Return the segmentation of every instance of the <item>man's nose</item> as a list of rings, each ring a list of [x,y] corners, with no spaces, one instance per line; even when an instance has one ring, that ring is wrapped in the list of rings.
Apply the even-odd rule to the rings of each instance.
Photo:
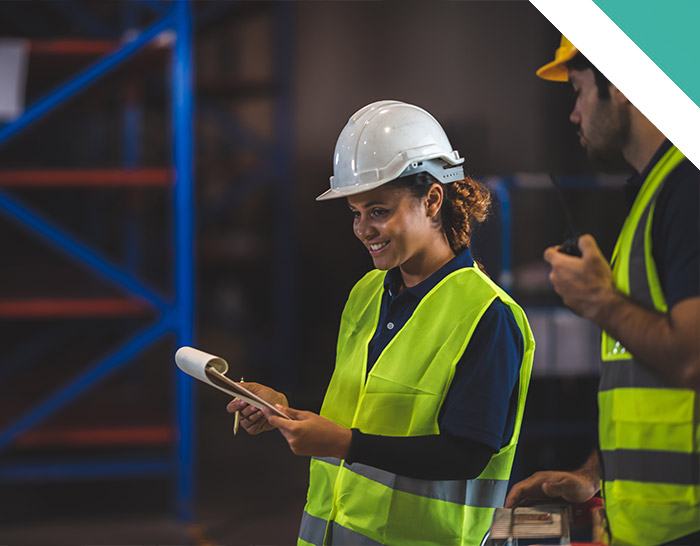
[[[580,114],[578,106],[578,102],[574,107],[570,114],[569,118],[571,122],[577,125],[579,125],[581,121]]]

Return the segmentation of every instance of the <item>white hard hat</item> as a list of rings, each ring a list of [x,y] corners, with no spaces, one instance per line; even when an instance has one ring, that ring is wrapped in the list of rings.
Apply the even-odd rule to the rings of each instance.
[[[463,179],[464,175],[461,165],[464,161],[452,147],[444,131],[435,118],[422,108],[398,101],[385,100],[372,103],[360,109],[351,117],[341,133],[336,144],[333,163],[334,174],[330,179],[330,189],[316,198],[324,200],[347,196],[367,191],[403,176],[426,171],[443,184]]]

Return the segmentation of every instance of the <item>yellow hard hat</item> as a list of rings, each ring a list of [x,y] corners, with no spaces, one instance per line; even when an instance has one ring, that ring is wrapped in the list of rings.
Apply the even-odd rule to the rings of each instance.
[[[538,69],[536,73],[538,77],[546,80],[568,82],[568,71],[566,65],[579,51],[566,37],[562,35],[559,48],[555,51],[555,59],[551,62]]]

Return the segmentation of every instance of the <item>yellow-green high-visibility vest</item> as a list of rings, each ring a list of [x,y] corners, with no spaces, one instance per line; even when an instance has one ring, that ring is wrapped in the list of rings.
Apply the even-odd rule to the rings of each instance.
[[[478,478],[471,480],[429,480],[409,478],[359,463],[348,464],[344,460],[313,458],[310,465],[310,485],[300,530],[299,544],[366,545],[478,545],[490,526],[494,509],[503,503],[519,433],[534,353],[534,340],[523,310],[475,266],[454,271],[436,285],[421,301],[410,318],[383,351],[368,374],[367,369],[368,345],[378,325],[385,272],[376,270],[370,272],[353,287],[341,319],[336,366],[321,411],[322,415],[347,428],[356,428],[367,434],[406,437],[439,433],[438,415],[454,375],[456,365],[463,353],[479,320],[495,298],[500,298],[512,311],[524,340],[524,356],[521,364],[517,411],[513,433],[508,443],[494,456]]]
[[[603,331],[601,379],[599,389],[599,437],[603,480],[602,485],[606,512],[614,545],[651,546],[661,544],[700,530],[700,435],[698,394],[690,389],[677,388],[648,371],[620,342]],[[654,167],[643,184],[622,229],[613,254],[612,267],[615,288],[641,306],[664,313],[667,309],[652,254],[651,228],[656,200],[667,176],[685,157],[673,145]]]

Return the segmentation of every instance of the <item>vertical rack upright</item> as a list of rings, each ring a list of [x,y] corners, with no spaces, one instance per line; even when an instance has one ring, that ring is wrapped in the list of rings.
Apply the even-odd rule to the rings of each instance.
[[[166,457],[130,459],[58,461],[45,456],[39,463],[7,460],[2,454],[24,434],[45,421],[165,336],[174,336],[178,345],[192,344],[193,334],[193,228],[192,105],[191,7],[188,0],[177,0],[171,4],[147,3],[163,17],[27,108],[23,115],[0,128],[0,146],[158,39],[171,36],[172,68],[171,82],[172,164],[168,170],[93,171],[88,177],[73,171],[74,178],[85,181],[93,176],[104,181],[108,179],[130,180],[135,184],[171,185],[173,208],[173,294],[163,296],[127,268],[107,258],[4,190],[0,191],[0,213],[9,221],[121,291],[126,297],[113,300],[0,301],[0,320],[11,320],[17,317],[103,316],[113,312],[130,312],[146,306],[156,317],[155,321],[122,343],[117,349],[80,372],[0,430],[0,482],[131,477],[162,475],[172,476],[176,483],[176,505],[178,517],[187,520],[192,518],[193,486],[193,388],[189,379],[180,374],[176,377],[173,446]],[[0,173],[0,186],[31,187],[60,184],[62,173],[41,172]]]

